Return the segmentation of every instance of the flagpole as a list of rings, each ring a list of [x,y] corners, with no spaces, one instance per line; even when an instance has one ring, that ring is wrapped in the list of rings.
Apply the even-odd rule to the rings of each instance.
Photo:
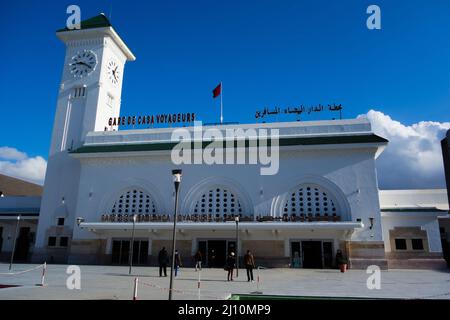
[[[223,92],[223,86],[221,81],[220,86],[221,90],[220,95],[220,124],[224,123],[223,122],[223,102],[222,98]]]

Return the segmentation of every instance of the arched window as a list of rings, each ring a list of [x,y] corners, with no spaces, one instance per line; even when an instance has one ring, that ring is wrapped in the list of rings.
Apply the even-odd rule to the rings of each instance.
[[[310,184],[304,184],[289,193],[288,198],[284,205],[282,214],[301,216],[311,216],[315,217],[320,216],[340,216],[340,213],[337,207],[337,202],[331,194],[318,185]]]
[[[220,187],[215,187],[217,188],[212,188],[203,194],[200,198],[195,204],[194,209],[194,214],[204,214],[221,215],[225,214],[228,216],[233,215],[244,215],[247,213],[243,212],[243,208],[239,199],[235,194],[231,192],[226,188]]]
[[[127,191],[120,196],[114,203],[111,209],[110,214],[126,214],[130,215],[135,214],[152,214],[157,212],[156,208],[155,203],[152,197],[147,193],[141,190],[137,189],[133,189]]]

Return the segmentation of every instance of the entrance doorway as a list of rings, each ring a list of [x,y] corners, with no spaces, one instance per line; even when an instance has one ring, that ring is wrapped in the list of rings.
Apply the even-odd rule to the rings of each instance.
[[[19,233],[19,235],[16,242],[16,249],[14,255],[14,261],[20,262],[24,262],[28,260],[30,245],[31,240],[30,233],[30,227],[21,227]]]
[[[332,268],[333,258],[333,250],[332,241],[320,240],[303,240],[299,241],[291,241],[291,265],[295,268],[310,268],[314,269],[321,268]]]
[[[113,240],[112,247],[112,264],[129,265],[130,244],[131,240]],[[133,244],[133,256],[132,260],[134,265],[143,265],[147,264],[148,258],[148,252],[149,244],[148,240],[135,240]]]
[[[225,266],[226,260],[227,255],[231,252],[236,252],[236,242],[233,240],[200,240],[198,243],[198,247],[202,255],[204,265],[211,268],[221,268]]]
[[[306,268],[321,268],[323,267],[322,260],[322,252],[321,241],[302,241],[301,244],[301,249],[303,261],[303,267]]]

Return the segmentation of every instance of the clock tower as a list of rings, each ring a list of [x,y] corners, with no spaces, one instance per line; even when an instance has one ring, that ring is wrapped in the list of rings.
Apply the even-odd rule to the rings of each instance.
[[[72,150],[82,145],[84,138],[89,131],[101,131],[113,129],[108,126],[108,118],[119,116],[121,100],[122,78],[126,61],[134,61],[135,57],[115,31],[106,17],[102,14],[82,22],[79,30],[60,29],[57,33],[57,37],[65,43],[66,49],[62,79],[60,86],[50,151],[50,155],[60,151]]]
[[[79,188],[80,164],[78,160],[71,157],[70,152],[82,146],[88,132],[110,130],[117,129],[108,125],[108,119],[112,117],[118,117],[120,113],[121,95],[125,62],[136,60],[133,54],[116,32],[105,15],[101,14],[81,22],[81,28],[72,30],[65,28],[57,31],[56,36],[66,45],[66,50],[54,121],[40,214],[40,221],[37,232],[35,251],[33,255],[34,260],[52,259],[56,262],[66,262],[68,252],[56,244],[57,250],[48,245],[49,238],[57,238],[56,242],[62,237],[69,240],[67,247],[69,248],[74,226],[77,195]]]

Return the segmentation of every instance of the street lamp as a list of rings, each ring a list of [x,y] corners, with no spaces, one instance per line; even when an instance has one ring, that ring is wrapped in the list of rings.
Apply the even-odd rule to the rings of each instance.
[[[84,222],[84,218],[80,217],[77,217],[76,222],[79,227],[81,223]]]
[[[133,222],[132,237],[130,245],[129,256],[129,274],[131,274],[132,266],[133,254],[134,242],[135,226],[137,215],[135,214],[133,214],[132,218]]]
[[[373,229],[374,223],[374,218],[373,217],[369,217],[370,224],[369,229]]]
[[[19,225],[21,217],[22,216],[18,215],[17,218],[16,228],[14,237],[12,253],[11,254],[11,259],[9,267],[9,270],[13,269],[12,268],[13,261],[14,257],[16,244],[17,236],[19,228]]]
[[[173,282],[173,273],[175,265],[175,255],[176,233],[176,226],[178,210],[178,197],[180,182],[181,184],[182,170],[180,169],[176,169],[171,171],[174,179],[175,193],[175,197],[174,220],[173,228],[172,251],[172,257],[171,266],[170,279],[169,296],[169,300],[172,300]]]
[[[240,216],[237,216],[235,217],[236,227],[236,246],[235,244],[236,252],[236,278],[238,277],[239,263],[238,243],[239,239],[238,231],[239,217]]]

